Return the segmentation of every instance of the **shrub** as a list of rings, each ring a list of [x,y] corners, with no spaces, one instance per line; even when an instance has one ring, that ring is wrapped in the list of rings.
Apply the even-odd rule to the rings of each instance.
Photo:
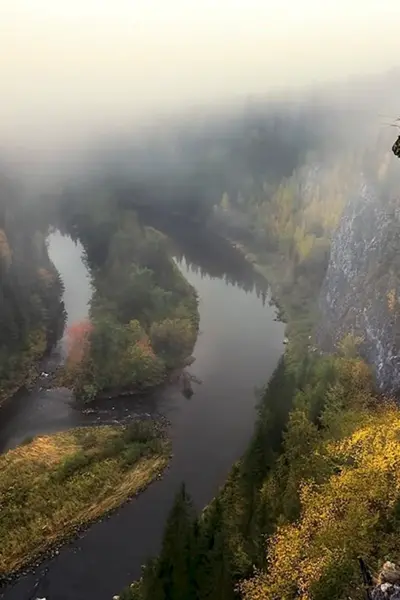
[[[59,481],[64,481],[74,475],[78,471],[83,469],[90,464],[94,457],[90,455],[79,449],[79,451],[69,456],[67,456],[54,473],[54,477]]]

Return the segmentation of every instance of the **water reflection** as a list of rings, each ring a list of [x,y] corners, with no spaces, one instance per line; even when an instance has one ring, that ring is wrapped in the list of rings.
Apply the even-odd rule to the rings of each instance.
[[[268,294],[268,285],[265,279],[255,271],[252,266],[238,250],[231,244],[214,232],[202,226],[198,226],[177,220],[167,219],[153,213],[141,212],[140,216],[145,224],[159,229],[168,236],[171,242],[173,253],[178,263],[183,263],[185,267],[202,276],[223,280],[226,284],[236,286],[249,293],[255,293],[262,301],[266,299]]]
[[[158,552],[165,521],[178,486],[184,480],[196,506],[201,508],[213,497],[234,463],[244,451],[252,433],[255,417],[255,387],[261,387],[271,375],[283,350],[284,325],[275,320],[275,309],[264,301],[268,296],[267,285],[255,276],[251,268],[232,247],[208,234],[179,229],[173,240],[175,254],[184,274],[199,294],[200,331],[194,351],[195,361],[188,370],[202,383],[194,386],[194,396],[187,401],[174,386],[167,386],[162,392],[146,398],[128,398],[104,402],[93,412],[80,414],[53,391],[48,393],[47,402],[40,410],[40,396],[25,395],[16,424],[15,417],[8,420],[6,439],[15,441],[24,432],[47,426],[70,426],[76,423],[121,420],[134,416],[159,412],[165,415],[171,423],[173,459],[164,477],[131,503],[127,504],[110,518],[93,525],[83,537],[64,547],[56,558],[46,563],[45,577],[41,578],[42,567],[35,573],[20,578],[17,584],[4,592],[4,600],[19,600],[29,595],[39,577],[37,596],[65,600],[107,600],[141,574],[141,566],[148,557]],[[66,260],[66,267],[71,273],[75,272],[72,263]],[[58,415],[59,422],[51,412],[66,410]],[[80,288],[74,281],[76,294]],[[170,226],[165,233],[172,235]]]
[[[61,275],[64,286],[64,290],[63,299],[67,316],[66,325],[66,331],[71,324],[87,319],[89,308],[89,302],[92,294],[91,281],[89,273],[85,265],[84,259],[84,250],[80,242],[75,242],[69,236],[65,236],[57,231],[53,231],[48,237],[48,251],[50,259],[54,264]],[[65,344],[62,344],[62,350],[64,351]]]

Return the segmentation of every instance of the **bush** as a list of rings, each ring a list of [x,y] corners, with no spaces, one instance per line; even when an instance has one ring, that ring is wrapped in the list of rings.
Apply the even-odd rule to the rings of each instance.
[[[97,439],[95,434],[89,429],[82,437],[80,440],[81,445],[83,450],[89,450],[95,447],[97,443]]]
[[[158,323],[153,323],[150,329],[150,337],[153,348],[157,355],[161,356],[167,367],[171,368],[180,364],[182,360],[192,352],[196,336],[196,330],[189,319],[166,319]]]
[[[146,452],[146,447],[140,444],[132,444],[126,448],[126,449],[123,453],[123,462],[124,466],[129,467],[136,463]]]
[[[146,443],[156,437],[156,433],[155,431],[153,422],[139,421],[135,421],[126,427],[124,434],[125,443],[136,442]]]
[[[72,455],[66,457],[54,473],[54,477],[59,481],[64,481],[74,475],[78,471],[83,469],[89,465],[93,461],[93,457],[87,454],[80,449],[79,451]]]
[[[122,452],[125,446],[125,440],[119,436],[108,441],[100,453],[100,458],[105,459],[111,458],[118,455],[121,451]]]

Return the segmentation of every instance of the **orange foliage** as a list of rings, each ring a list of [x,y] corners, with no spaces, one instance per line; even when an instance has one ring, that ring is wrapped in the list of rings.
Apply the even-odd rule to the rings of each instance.
[[[136,348],[140,349],[140,351],[152,358],[155,358],[155,354],[149,339],[146,337],[144,337],[135,344]]]
[[[89,337],[93,329],[92,322],[85,320],[72,324],[67,330],[67,342],[68,362],[74,364],[79,364],[87,353],[89,345]]]

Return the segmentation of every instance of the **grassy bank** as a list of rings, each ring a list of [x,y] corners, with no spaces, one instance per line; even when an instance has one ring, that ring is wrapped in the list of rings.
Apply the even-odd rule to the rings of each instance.
[[[4,577],[30,563],[58,543],[74,534],[77,530],[115,508],[145,488],[167,466],[170,450],[169,442],[163,437],[160,426],[153,423],[141,422],[126,427],[114,426],[101,426],[93,428],[79,428],[53,435],[39,437],[0,457],[0,506],[0,537],[2,541],[0,552],[0,577]]]

